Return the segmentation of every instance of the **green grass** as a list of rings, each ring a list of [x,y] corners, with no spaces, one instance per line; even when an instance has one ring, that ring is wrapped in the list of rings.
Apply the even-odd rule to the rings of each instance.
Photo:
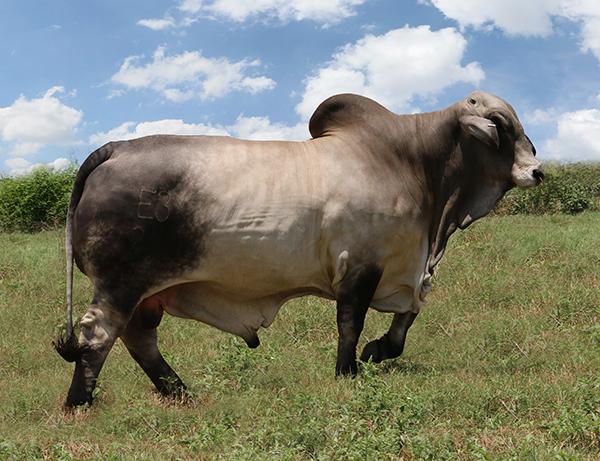
[[[465,460],[600,460],[600,213],[575,215],[490,217],[454,237],[437,274],[434,290],[410,332],[403,357],[377,366],[367,364],[357,379],[334,379],[336,342],[335,309],[331,302],[309,297],[287,303],[270,329],[261,331],[261,347],[253,351],[233,337],[196,322],[166,317],[159,330],[162,350],[191,390],[193,398],[188,404],[162,401],[120,343],[114,347],[102,372],[97,403],[89,410],[66,417],[60,409],[71,377],[72,365],[63,362],[50,346],[55,324],[63,318],[64,266],[61,232],[49,231],[36,234],[0,234],[0,459],[89,459],[376,460],[394,459]],[[391,316],[370,312],[360,346],[385,332]],[[90,299],[90,284],[78,273],[75,295],[75,310],[81,315]]]

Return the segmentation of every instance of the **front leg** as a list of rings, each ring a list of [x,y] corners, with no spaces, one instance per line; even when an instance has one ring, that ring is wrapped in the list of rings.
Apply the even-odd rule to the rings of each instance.
[[[378,339],[370,342],[363,349],[360,359],[365,362],[370,360],[374,363],[378,363],[386,359],[395,358],[402,354],[404,347],[407,333],[418,313],[408,312],[401,314],[395,314],[391,325],[388,332]]]
[[[354,270],[350,270],[341,282],[336,294],[337,308],[338,346],[336,368],[336,375],[357,374],[356,353],[356,347],[363,328],[366,314],[382,274],[381,269],[374,264],[369,264]]]

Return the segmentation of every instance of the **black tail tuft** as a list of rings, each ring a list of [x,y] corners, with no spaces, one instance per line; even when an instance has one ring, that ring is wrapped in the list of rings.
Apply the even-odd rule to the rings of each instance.
[[[62,334],[58,336],[56,340],[52,341],[52,344],[57,352],[61,355],[62,358],[68,362],[74,362],[80,359],[82,352],[82,350],[74,333],[73,332],[70,336],[66,336],[66,334]]]

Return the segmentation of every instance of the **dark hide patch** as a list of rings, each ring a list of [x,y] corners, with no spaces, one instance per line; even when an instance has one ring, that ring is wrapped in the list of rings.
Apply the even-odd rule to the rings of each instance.
[[[197,210],[203,210],[200,197],[189,188],[184,172],[151,170],[141,167],[140,171],[127,176],[124,171],[111,171],[107,163],[98,168],[89,178],[82,198],[75,214],[74,225],[74,252],[77,264],[83,272],[92,274],[95,286],[103,295],[112,297],[109,304],[131,310],[139,300],[139,296],[156,284],[185,272],[196,265],[203,252],[203,238],[206,226],[197,220]]]
[[[154,329],[159,326],[163,316],[164,310],[163,306],[157,302],[147,302],[145,301],[136,308],[135,315],[139,316],[139,322],[142,328],[147,329]]]
[[[162,290],[162,291],[143,300],[137,307],[135,311],[134,316],[142,328],[149,329],[154,329],[158,327],[162,319],[164,311],[168,306],[174,302],[179,286],[178,285]]]
[[[341,303],[348,303],[354,305],[359,305],[370,304],[373,295],[381,278],[382,272],[381,268],[374,264],[368,264],[359,269],[353,270],[345,277],[339,288],[336,298]]]

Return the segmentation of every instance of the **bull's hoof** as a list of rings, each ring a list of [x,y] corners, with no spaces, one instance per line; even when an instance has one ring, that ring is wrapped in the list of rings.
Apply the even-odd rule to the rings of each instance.
[[[356,361],[352,361],[347,363],[341,364],[340,363],[336,364],[336,376],[347,376],[354,377],[357,375],[358,369]]]
[[[403,347],[394,346],[385,335],[382,338],[371,341],[365,345],[360,357],[360,361],[367,362],[370,360],[373,363],[379,363],[387,359],[395,358],[401,355]]]
[[[373,340],[365,345],[360,357],[360,360],[364,362],[368,362],[369,360],[373,363],[380,363],[384,359],[384,355],[382,349],[380,340]]]
[[[163,397],[175,400],[181,400],[186,398],[190,395],[187,391],[187,386],[183,383],[179,377],[175,375],[175,376],[160,377],[159,384],[155,387],[162,397]]]
[[[63,404],[63,410],[66,412],[71,412],[79,408],[87,408],[91,405],[93,401],[93,397],[91,395],[87,396],[82,395],[80,396],[73,396],[69,395]]]

